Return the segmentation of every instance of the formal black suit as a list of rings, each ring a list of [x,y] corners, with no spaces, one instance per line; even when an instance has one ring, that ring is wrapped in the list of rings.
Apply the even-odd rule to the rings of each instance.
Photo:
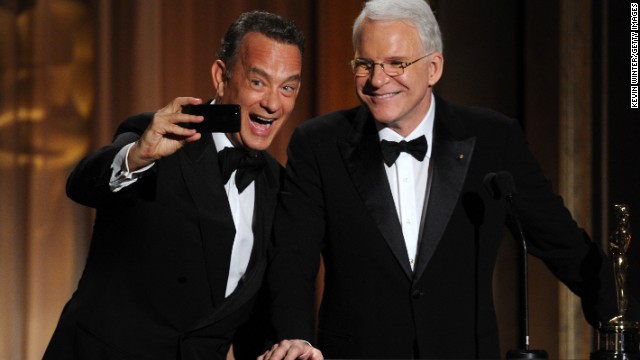
[[[279,183],[281,166],[267,154],[267,165],[255,183],[254,244],[250,261],[245,275],[236,289],[228,298],[224,296],[235,230],[231,212],[220,174],[216,149],[211,136],[203,135],[201,140],[188,144],[174,154],[158,161],[135,183],[114,194],[109,188],[110,167],[118,151],[125,145],[135,140],[150,121],[152,114],[144,114],[127,120],[119,128],[114,143],[101,149],[82,160],[68,179],[67,192],[70,198],[82,204],[97,208],[93,236],[86,266],[76,292],[66,306],[45,355],[45,359],[224,359],[235,331],[248,318],[261,285],[266,265],[266,255]]]
[[[615,312],[615,293],[612,286],[610,266],[599,249],[576,224],[529,151],[517,122],[489,110],[454,106],[436,97],[436,105],[426,214],[414,273],[410,266],[404,240],[383,164],[377,132],[370,112],[363,106],[322,116],[304,123],[296,129],[289,146],[287,171],[274,225],[275,252],[269,277],[274,297],[273,312],[278,338],[313,338],[314,281],[321,253],[325,264],[324,293],[319,317],[318,346],[327,358],[385,358],[390,359],[427,358],[499,358],[498,330],[492,297],[492,274],[507,217],[506,202],[491,197],[483,185],[486,173],[506,170],[513,174],[518,192],[515,205],[524,225],[530,253],[542,259],[556,276],[582,297],[586,315],[591,322],[612,317]]]

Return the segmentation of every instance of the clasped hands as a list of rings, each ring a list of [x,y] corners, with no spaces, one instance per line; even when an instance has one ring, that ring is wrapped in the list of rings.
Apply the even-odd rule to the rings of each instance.
[[[283,340],[272,346],[270,350],[266,351],[263,355],[259,356],[257,360],[325,360],[320,350],[312,346],[309,342],[302,340]]]

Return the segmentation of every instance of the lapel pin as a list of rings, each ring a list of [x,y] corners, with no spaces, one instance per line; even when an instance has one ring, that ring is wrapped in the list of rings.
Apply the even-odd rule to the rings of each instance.
[[[463,153],[459,153],[458,155],[457,153],[457,160],[459,161],[463,161],[465,157]]]

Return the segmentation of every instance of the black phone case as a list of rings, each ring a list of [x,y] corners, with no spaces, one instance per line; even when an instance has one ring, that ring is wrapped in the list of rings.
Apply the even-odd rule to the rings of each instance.
[[[200,123],[181,123],[180,125],[184,127],[194,129],[201,133],[208,133],[215,132],[228,133],[239,132],[241,124],[241,115],[240,106],[236,104],[201,104],[199,105],[186,105],[182,107],[182,112],[187,114],[204,116],[204,120]]]

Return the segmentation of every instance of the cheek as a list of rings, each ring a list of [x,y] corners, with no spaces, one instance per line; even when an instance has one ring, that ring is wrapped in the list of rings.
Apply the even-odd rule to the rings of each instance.
[[[260,94],[252,89],[250,86],[237,86],[227,99],[232,103],[240,104],[244,109],[250,109],[256,103],[260,101]]]
[[[405,82],[407,83],[402,85],[413,93],[415,97],[422,98],[420,99],[425,98],[428,94],[430,86],[429,86],[428,82]]]
[[[244,145],[244,143],[242,140],[241,132],[242,134],[244,131],[244,129],[241,129],[241,131],[236,133],[234,133],[231,135],[231,139],[232,137],[234,143],[241,145]]]
[[[284,113],[283,116],[288,117],[293,110],[295,106],[297,96],[292,96],[294,97],[283,97],[282,101]]]
[[[283,120],[278,121],[274,124],[272,129],[271,134],[272,137],[275,136],[284,125],[284,124],[288,118]]]
[[[368,87],[368,83],[366,79],[359,78],[354,82],[355,86],[354,85],[356,94],[361,101],[365,101],[366,102],[370,100],[367,95],[372,91],[374,90]]]

